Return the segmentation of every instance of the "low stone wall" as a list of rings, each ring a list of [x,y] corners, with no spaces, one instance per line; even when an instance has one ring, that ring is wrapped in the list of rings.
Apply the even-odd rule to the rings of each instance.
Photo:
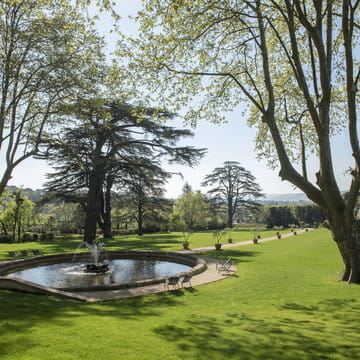
[[[146,280],[136,281],[123,284],[116,284],[97,286],[82,288],[60,288],[46,287],[36,284],[14,277],[4,277],[4,275],[24,269],[40,266],[67,262],[71,262],[75,256],[76,260],[89,261],[89,253],[69,253],[65,254],[43,256],[25,259],[21,259],[10,261],[0,264],[0,288],[3,289],[15,290],[52,295],[57,296],[74,298],[78,300],[84,300],[81,296],[70,293],[73,291],[92,291],[111,290],[138,287],[161,283],[165,281],[164,277]],[[123,251],[108,251],[106,255],[108,259],[137,259],[158,260],[171,261],[193,267],[190,270],[180,273],[172,275],[172,277],[179,277],[187,275],[193,276],[206,270],[206,262],[201,258],[192,255],[172,252],[131,250]]]
[[[76,300],[84,301],[88,301],[88,298],[82,296],[77,294],[72,293],[49,287],[41,286],[42,285],[32,283],[18,278],[8,277],[0,277],[0,289],[11,290],[26,292],[35,294],[39,294],[50,295],[62,298],[68,298]]]

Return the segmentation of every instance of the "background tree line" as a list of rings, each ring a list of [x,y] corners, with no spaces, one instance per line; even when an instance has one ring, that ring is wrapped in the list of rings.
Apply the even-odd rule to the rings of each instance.
[[[193,191],[190,186],[186,184],[180,197],[174,200],[149,192],[145,194],[146,200],[143,205],[141,228],[139,228],[138,213],[138,204],[132,200],[134,195],[130,192],[112,192],[111,230],[113,235],[138,234],[169,231],[204,230],[224,229],[228,223],[226,207],[199,191]],[[0,212],[0,242],[11,242],[51,240],[54,235],[77,235],[80,239],[84,234],[85,213],[83,207],[78,203],[69,202],[59,199],[43,200],[36,202],[29,200],[28,194],[32,193],[31,189],[23,190],[12,186],[11,190],[7,189],[0,200],[1,207]],[[300,226],[304,227],[321,225],[325,219],[322,209],[315,204],[305,203],[304,204],[270,205],[259,205],[254,209],[242,208],[234,215],[234,226],[246,223],[264,224],[267,228]],[[100,226],[97,233],[102,232]]]

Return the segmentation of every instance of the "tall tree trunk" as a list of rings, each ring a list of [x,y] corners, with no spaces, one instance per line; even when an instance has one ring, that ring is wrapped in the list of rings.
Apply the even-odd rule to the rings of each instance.
[[[11,178],[11,174],[13,170],[13,166],[9,166],[9,163],[5,171],[0,180],[0,194],[1,196],[4,192],[8,183]]]
[[[338,223],[330,223],[332,234],[343,260],[344,264],[344,270],[342,275],[340,279],[347,282],[352,283],[360,283],[360,221],[355,219],[349,224],[344,222]]]
[[[18,222],[17,231],[17,237],[19,243],[21,240],[21,229],[22,231],[21,217],[20,217]]]
[[[101,228],[103,235],[106,231],[105,230],[105,220],[104,222],[105,216],[105,198],[103,189],[102,187],[99,196],[99,216],[97,222],[98,222],[98,226]]]
[[[143,235],[143,220],[142,207],[140,204],[138,207],[138,218],[137,216],[138,229],[137,231],[138,235]]]
[[[100,216],[100,207],[99,198],[101,194],[103,178],[103,173],[102,168],[95,169],[89,177],[89,190],[87,195],[86,208],[86,213],[84,231],[84,242],[91,244],[95,242],[96,236],[96,231],[98,220]]]
[[[6,227],[4,223],[0,220],[0,224],[2,228],[4,233],[6,234],[4,235],[8,235],[8,232]]]
[[[114,180],[113,176],[108,176],[106,182],[106,188],[104,196],[104,207],[103,228],[103,232],[104,238],[108,239],[112,238],[112,233],[111,212],[111,191]]]
[[[228,201],[228,216],[227,227],[229,228],[233,228],[233,213],[232,200],[230,201]]]
[[[233,228],[233,214],[231,210],[230,209],[229,207],[228,212],[228,220],[227,227],[229,228]]]

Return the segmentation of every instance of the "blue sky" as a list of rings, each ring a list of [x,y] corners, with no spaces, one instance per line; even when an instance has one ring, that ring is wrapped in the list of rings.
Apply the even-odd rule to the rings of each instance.
[[[282,182],[278,176],[278,170],[270,170],[263,161],[257,160],[254,145],[255,130],[250,128],[246,124],[246,119],[242,118],[239,111],[235,111],[226,115],[227,123],[218,125],[207,122],[200,122],[194,130],[195,137],[186,143],[201,148],[208,148],[208,153],[196,168],[163,166],[170,171],[180,171],[183,175],[183,179],[177,176],[170,180],[166,188],[168,197],[175,198],[180,194],[185,181],[189,182],[194,189],[205,191],[200,185],[205,176],[215,168],[220,166],[226,161],[237,161],[254,175],[265,193],[279,193],[300,192],[287,182]],[[41,160],[27,160],[16,169],[9,184],[14,185],[34,188],[40,188],[45,180],[45,174],[52,170]],[[347,189],[349,179],[342,174],[352,163],[350,149],[345,145],[349,143],[345,132],[333,139],[333,154],[336,173],[341,189]],[[131,1],[118,1],[117,10],[122,18],[120,24],[122,31],[129,34],[136,34],[136,25],[128,19],[128,15],[135,15],[141,0],[133,0]],[[109,45],[109,51],[114,50],[116,41],[116,35],[108,33],[111,28],[111,21],[105,18],[99,21],[99,30],[106,38]],[[318,165],[314,159],[310,159],[309,166],[309,174],[314,174],[317,170]],[[176,126],[183,126],[180,119],[176,121]]]

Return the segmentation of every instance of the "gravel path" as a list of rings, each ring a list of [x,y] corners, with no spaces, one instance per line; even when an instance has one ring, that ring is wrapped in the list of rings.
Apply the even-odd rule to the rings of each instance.
[[[181,252],[190,253],[202,252],[212,250],[214,250],[214,246],[206,246],[208,247],[203,247],[186,250],[180,250]],[[228,248],[246,245],[253,244],[253,240],[247,240],[249,241],[235,242],[237,243],[227,244],[222,244],[222,249],[224,248]],[[259,244],[260,243],[273,240],[278,240],[277,236],[272,237],[265,238],[257,240]],[[290,237],[295,235],[291,232],[292,233],[282,234],[282,238],[285,238]],[[306,232],[305,228],[304,230],[297,230],[297,234],[301,233]],[[308,230],[313,230],[309,228]]]

